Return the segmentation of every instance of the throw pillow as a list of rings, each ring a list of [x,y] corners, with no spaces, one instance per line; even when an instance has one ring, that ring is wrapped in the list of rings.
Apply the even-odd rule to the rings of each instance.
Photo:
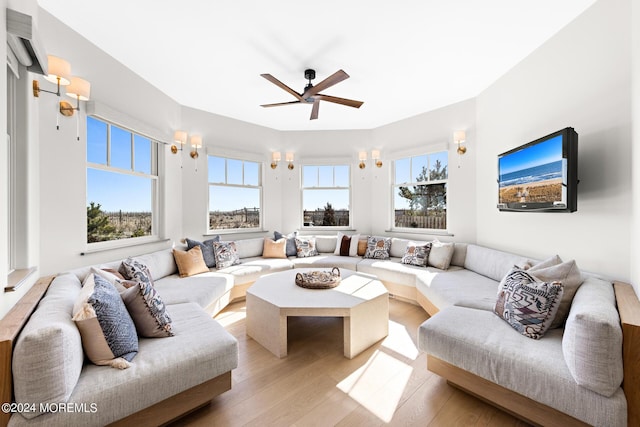
[[[216,269],[222,269],[234,265],[240,264],[240,260],[238,255],[236,243],[232,241],[230,242],[214,242],[214,250],[216,261]]]
[[[426,267],[429,254],[431,250],[431,243],[427,243],[423,245],[416,245],[415,242],[409,242],[406,248],[405,253],[401,260],[401,264],[416,265],[414,266]]]
[[[377,259],[390,259],[389,251],[391,246],[391,238],[379,237],[373,236],[369,236],[367,243],[367,249],[364,255],[364,258]]]
[[[297,236],[297,230],[287,235],[285,235],[277,231],[274,232],[274,237],[276,241],[282,238],[287,238],[286,249],[286,256],[297,256],[297,250],[295,240]]]
[[[428,265],[435,267],[442,270],[446,270],[449,268],[454,251],[454,243],[444,243],[440,241],[436,239],[431,242],[431,248],[428,259]]]
[[[220,242],[220,236],[218,235],[210,239],[201,242],[187,238],[185,240],[187,244],[187,249],[189,250],[197,246],[199,246],[201,250],[204,261],[208,268],[215,268],[215,257],[213,245],[214,242]]]
[[[165,309],[165,305],[160,296],[149,281],[140,281],[134,286],[128,289],[121,295],[125,305],[134,323],[139,335],[145,337],[166,337],[174,335],[172,328],[172,321]],[[199,249],[196,245],[192,250]]]
[[[343,235],[341,240],[339,243],[340,246],[338,255],[341,256],[349,256],[349,250],[351,243],[352,238],[350,236],[344,235]]]
[[[73,319],[80,332],[83,348],[90,361],[97,365],[105,365],[124,370],[130,366],[130,362],[138,352],[138,338],[135,327],[122,299],[114,286],[100,276],[89,274],[73,310]]]
[[[264,241],[263,254],[261,255],[265,258],[286,258],[287,256],[286,250],[287,242],[287,238],[281,238],[275,241],[265,236]]]
[[[140,281],[148,279],[152,286],[153,284],[153,279],[150,272],[148,267],[142,262],[133,258],[129,257],[122,262],[118,270],[125,278],[129,280]]]
[[[128,288],[132,286],[135,282],[130,280],[126,280],[117,270],[111,269],[100,269],[95,267],[91,267],[90,272],[91,273],[98,275],[105,279],[113,285],[118,291],[120,293],[124,292]]]
[[[558,281],[562,283],[564,291],[556,317],[550,328],[555,328],[562,327],[568,316],[571,306],[572,301],[578,289],[583,282],[582,276],[575,261],[564,262],[556,265],[541,264],[533,266],[526,271],[539,280],[547,282]]]
[[[527,270],[534,266],[537,268],[544,268],[563,263],[561,259],[557,254],[553,256],[548,258],[542,261],[536,261],[528,259],[520,266],[522,269]]]
[[[336,246],[334,251],[334,255],[338,255],[343,256],[358,256],[358,242],[360,237],[359,233],[351,236],[346,235],[342,232],[338,232],[337,237]],[[349,243],[346,247],[346,253],[343,255],[341,254],[341,250],[343,242],[343,237],[347,237],[349,239]]]
[[[529,338],[540,339],[549,328],[556,315],[563,292],[563,285],[558,282],[549,283],[536,280],[531,274],[519,268],[513,268],[507,275],[504,281],[504,287],[500,289],[494,310],[496,314],[507,322],[516,330]]]
[[[368,237],[358,240],[357,251],[357,255],[360,256],[364,256],[366,252],[368,240]]]
[[[195,246],[188,251],[184,251],[173,249],[173,253],[175,261],[178,267],[179,275],[182,278],[198,274],[210,272],[206,264],[200,246]]]
[[[297,253],[297,257],[308,257],[315,256],[319,255],[319,254],[316,248],[316,241],[315,237],[297,237],[295,238]]]

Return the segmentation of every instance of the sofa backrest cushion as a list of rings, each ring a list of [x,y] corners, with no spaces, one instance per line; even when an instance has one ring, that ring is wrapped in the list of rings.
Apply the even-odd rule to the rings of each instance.
[[[464,267],[467,249],[467,243],[454,243],[454,250],[453,255],[451,261],[451,265],[455,266]]]
[[[622,335],[619,316],[616,306],[615,296],[612,284],[602,280],[587,276],[586,279],[576,291],[566,323],[562,343],[563,355],[570,372],[577,384],[590,390],[608,397],[614,394],[623,380]]]
[[[67,402],[77,383],[83,366],[84,356],[80,334],[72,319],[73,305],[81,290],[81,282],[74,274],[68,273],[55,278],[44,297],[18,337],[13,354],[13,379],[15,399],[17,403],[36,404],[36,412],[23,412],[23,416],[29,419],[40,415],[39,403],[52,403],[57,404]]]
[[[464,268],[490,278],[497,281],[501,281],[514,265],[522,265],[526,262],[526,258],[520,256],[505,252],[476,245],[468,244],[466,251],[466,255],[464,263]]]
[[[402,258],[405,254],[406,249],[409,242],[409,239],[404,239],[392,237],[391,241],[391,245],[389,253],[390,257],[397,258]],[[422,242],[414,241],[418,245],[424,244]]]
[[[316,248],[319,253],[333,253],[336,247],[337,243],[337,234],[330,236],[316,236]]]
[[[237,253],[240,259],[262,256],[264,244],[264,237],[259,237],[261,238],[242,239],[235,240]]]
[[[176,265],[172,249],[166,249],[139,256],[133,257],[136,260],[141,262],[147,266],[151,274],[153,280],[157,280],[170,275],[178,273],[177,265]]]

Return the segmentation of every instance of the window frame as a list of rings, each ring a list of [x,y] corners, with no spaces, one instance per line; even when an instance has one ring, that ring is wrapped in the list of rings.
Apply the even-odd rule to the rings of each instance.
[[[263,162],[244,157],[240,155],[228,155],[213,153],[207,153],[207,191],[206,214],[206,231],[203,235],[229,234],[240,233],[260,232],[264,231],[264,168]],[[231,188],[242,188],[257,189],[259,192],[259,211],[258,220],[259,222],[257,227],[223,228],[210,228],[211,220],[210,216],[211,210],[211,186]],[[225,169],[224,174],[225,182],[213,182],[209,180],[210,175],[209,170],[210,158],[214,158],[224,159]],[[229,175],[228,160],[239,161],[243,164],[241,174],[243,184],[228,183]],[[258,185],[244,184],[245,178],[245,163],[249,163],[256,164],[258,168],[257,176],[258,180]]]
[[[316,159],[308,162],[301,165],[300,176],[300,211],[299,229],[308,231],[311,230],[353,230],[353,179],[352,164],[348,161],[342,161],[338,160],[330,161],[325,161]],[[349,225],[340,225],[333,226],[317,225],[311,226],[305,225],[304,216],[304,194],[305,190],[349,190],[348,199]],[[304,171],[306,167],[333,167],[333,180],[334,186],[319,186],[305,187],[305,178]],[[347,167],[348,177],[348,187],[335,186],[336,176],[335,168],[339,166]],[[317,183],[320,184],[320,169],[318,169],[318,176]]]
[[[389,230],[394,232],[418,234],[441,235],[450,235],[449,228],[450,221],[449,200],[450,187],[449,150],[445,147],[436,146],[424,151],[408,153],[404,153],[392,159],[391,177],[390,223]],[[447,200],[445,207],[446,212],[445,217],[445,228],[400,227],[396,226],[396,205],[395,207],[396,196],[400,187],[425,186],[440,185],[445,184],[445,193]],[[441,179],[422,181],[416,181],[414,176],[409,175],[414,181],[408,182],[396,183],[396,169],[398,161],[409,159],[409,170],[412,171],[413,167],[412,163],[414,158],[425,156],[427,157],[427,173],[430,169],[431,165],[430,160],[432,155],[440,154],[445,152],[447,159],[447,179]]]
[[[160,226],[162,213],[160,207],[160,145],[164,144],[156,138],[127,126],[110,120],[98,115],[86,114],[85,125],[88,129],[87,122],[91,119],[104,123],[107,127],[106,138],[106,164],[90,162],[85,153],[85,188],[88,192],[88,185],[87,172],[91,169],[150,179],[151,187],[151,235],[132,237],[96,242],[88,242],[86,238],[87,218],[85,212],[85,243],[89,251],[102,250],[132,246],[160,241]],[[111,166],[111,129],[112,125],[130,134],[130,157],[131,169],[124,169],[119,167]],[[136,136],[149,140],[151,153],[150,173],[146,173],[135,171],[136,162],[135,157],[135,144]],[[88,205],[87,192],[85,192],[85,210]],[[85,145],[86,150],[89,139],[87,134]]]

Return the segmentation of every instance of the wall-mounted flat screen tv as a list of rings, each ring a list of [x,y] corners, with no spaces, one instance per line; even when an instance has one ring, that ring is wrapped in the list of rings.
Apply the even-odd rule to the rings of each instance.
[[[577,197],[578,135],[573,128],[568,127],[541,138],[498,155],[499,191],[498,209],[502,211],[548,211],[573,212],[577,210]]]

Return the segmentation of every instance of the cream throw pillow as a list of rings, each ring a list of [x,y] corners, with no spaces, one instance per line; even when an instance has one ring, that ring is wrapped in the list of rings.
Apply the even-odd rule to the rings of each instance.
[[[194,246],[193,248],[185,252],[177,249],[173,249],[174,258],[178,267],[180,277],[183,278],[202,273],[210,272],[205,262],[200,246]]]
[[[429,266],[432,266],[442,270],[446,270],[449,268],[454,251],[454,243],[443,243],[436,239],[431,244],[431,249],[427,261]]]
[[[275,241],[265,236],[264,241],[263,254],[261,255],[265,258],[287,258],[286,249],[287,239],[283,237]]]

